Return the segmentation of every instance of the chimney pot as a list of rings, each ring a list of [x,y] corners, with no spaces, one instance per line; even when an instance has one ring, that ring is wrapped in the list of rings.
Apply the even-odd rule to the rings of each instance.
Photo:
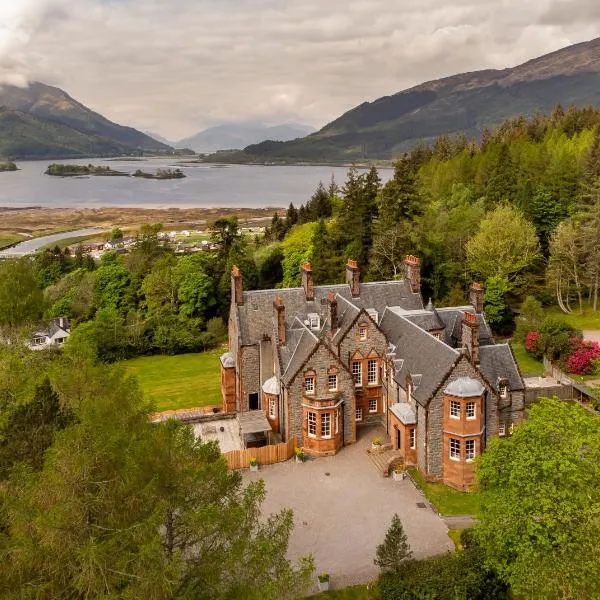
[[[355,259],[348,259],[346,269],[346,283],[351,287],[351,293],[352,297],[360,297],[360,273],[358,263]]]

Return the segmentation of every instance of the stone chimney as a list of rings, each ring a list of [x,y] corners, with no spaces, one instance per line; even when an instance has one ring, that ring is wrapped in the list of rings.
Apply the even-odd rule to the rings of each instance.
[[[407,255],[404,260],[405,277],[409,282],[412,293],[419,293],[421,288],[420,269],[420,260],[418,257],[411,255]]]
[[[476,313],[481,314],[483,311],[484,293],[484,289],[480,282],[473,282],[469,290],[469,299],[471,304],[474,308]]]
[[[236,305],[240,306],[244,304],[243,293],[243,282],[241,272],[237,266],[233,266],[232,270],[231,279],[231,291],[232,299]]]
[[[469,355],[471,364],[475,365],[479,365],[479,326],[476,313],[465,312],[462,323],[462,347],[467,349]]]
[[[285,312],[285,307],[280,296],[276,296],[273,304],[276,312],[277,323],[277,327],[278,345],[286,345],[286,335]]]
[[[352,259],[348,259],[346,269],[346,283],[350,286],[351,290],[352,297],[360,297],[360,273],[357,261]]]
[[[302,278],[302,286],[305,291],[306,300],[310,301],[314,300],[314,289],[312,271],[312,267],[310,262],[304,262],[302,266],[301,272]]]
[[[330,326],[330,330],[333,335],[338,328],[338,302],[336,297],[333,292],[329,292],[327,298],[329,312]]]

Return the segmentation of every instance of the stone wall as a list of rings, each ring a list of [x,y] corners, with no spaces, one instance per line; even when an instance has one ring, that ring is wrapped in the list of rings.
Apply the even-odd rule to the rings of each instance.
[[[243,346],[240,351],[240,369],[241,385],[239,403],[239,410],[243,412],[249,410],[249,394],[256,393],[261,397],[260,377],[259,375],[260,371],[259,350],[258,346]]]

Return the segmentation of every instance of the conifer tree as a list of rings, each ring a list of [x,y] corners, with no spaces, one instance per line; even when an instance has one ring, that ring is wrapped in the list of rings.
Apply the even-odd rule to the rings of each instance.
[[[517,185],[516,184],[516,168],[511,157],[509,148],[507,144],[503,144],[500,148],[498,157],[487,187],[487,192],[486,194],[489,207],[493,207],[503,201],[513,202],[515,199]]]
[[[392,573],[397,574],[400,570],[403,562],[413,557],[412,553],[400,519],[397,513],[395,513],[384,540],[382,544],[378,545],[374,562],[380,569],[381,573]]]

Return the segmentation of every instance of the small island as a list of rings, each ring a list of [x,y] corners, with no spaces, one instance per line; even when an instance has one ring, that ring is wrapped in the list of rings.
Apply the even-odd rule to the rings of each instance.
[[[133,177],[136,177],[148,179],[157,179],[161,180],[168,179],[179,179],[187,177],[181,170],[182,169],[157,169],[156,174],[148,173],[138,169],[133,175]]]
[[[95,166],[90,164],[86,165],[80,165],[60,164],[54,163],[49,165],[45,173],[47,175],[63,177],[90,176],[128,176],[128,173],[114,170],[107,166]]]
[[[17,165],[13,162],[7,161],[9,162],[6,162],[0,163],[0,172],[6,172],[17,171],[18,169]]]

